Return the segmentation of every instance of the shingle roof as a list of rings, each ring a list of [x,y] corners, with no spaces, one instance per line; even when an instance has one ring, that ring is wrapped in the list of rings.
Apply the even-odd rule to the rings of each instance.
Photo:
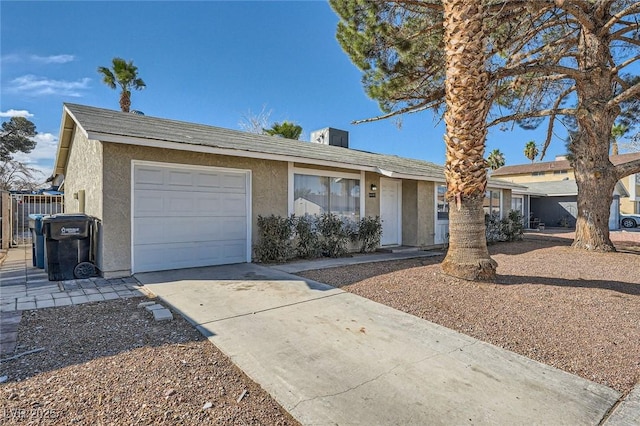
[[[532,195],[541,195],[553,197],[554,196],[576,196],[578,192],[577,184],[575,180],[571,179],[566,179],[559,181],[542,181],[522,183],[520,184],[528,187],[526,193]],[[617,182],[613,193],[628,198],[629,194],[623,185],[619,182]]]
[[[65,109],[90,138],[108,142],[118,142],[125,138],[133,144],[135,139],[154,140],[196,146],[201,146],[236,151],[240,157],[245,153],[254,153],[286,157],[302,163],[312,160],[330,162],[337,167],[348,165],[363,170],[373,169],[383,174],[388,173],[444,181],[444,167],[430,162],[339,147],[299,141],[264,135],[259,135],[211,126],[127,113],[81,105],[64,103]],[[495,184],[504,187],[520,187],[520,185],[498,180]]]
[[[535,172],[570,170],[573,170],[568,160],[557,160],[559,161],[542,162],[538,163],[504,166],[492,172],[493,177],[521,174],[529,174]],[[622,164],[634,160],[640,159],[640,153],[630,153],[611,156],[610,159],[614,165]]]
[[[90,136],[100,134],[100,140],[108,141],[107,136],[116,136],[147,139],[191,145],[196,145],[241,151],[296,157],[302,162],[307,159],[328,161],[359,166],[372,166],[395,173],[429,177],[444,180],[443,167],[429,162],[332,146],[299,141],[271,136],[254,134],[211,126],[140,115],[74,104],[64,103],[66,109],[72,114],[76,121]]]
[[[575,180],[564,180],[560,181],[553,181],[535,182],[523,183],[521,184],[528,187],[528,193],[537,194],[543,194],[547,196],[566,196],[577,195],[577,185]]]

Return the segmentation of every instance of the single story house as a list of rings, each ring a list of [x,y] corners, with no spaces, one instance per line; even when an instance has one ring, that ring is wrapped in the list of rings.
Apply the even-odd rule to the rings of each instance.
[[[557,156],[554,161],[504,166],[492,172],[491,177],[498,179],[505,180],[525,186],[527,190],[514,189],[512,196],[512,209],[520,210],[527,217],[531,217],[530,227],[536,227],[531,224],[544,223],[548,227],[555,227],[559,226],[574,227],[577,216],[577,186],[573,169],[565,156]],[[635,183],[636,176],[632,175],[617,182],[614,190],[609,223],[610,229],[619,229],[620,211],[626,213],[625,209],[633,210],[636,197],[636,190],[635,185],[629,185],[630,181]],[[640,153],[633,153],[611,156],[612,164],[620,164],[640,158]]]
[[[382,246],[403,245],[429,247],[446,243],[448,228],[448,207],[444,200],[444,175],[442,166],[422,161],[349,149],[343,131],[335,131],[341,137],[332,138],[330,127],[319,143],[305,142],[74,104],[64,104],[54,174],[64,178],[65,212],[84,212],[101,220],[96,263],[105,277],[127,276],[139,272],[246,262],[252,261],[252,248],[257,240],[257,216],[331,212],[356,220],[366,216],[380,216],[383,224]],[[511,190],[523,187],[506,181],[491,180],[488,195],[488,210],[504,215],[511,204]],[[330,145],[334,138],[340,146]]]

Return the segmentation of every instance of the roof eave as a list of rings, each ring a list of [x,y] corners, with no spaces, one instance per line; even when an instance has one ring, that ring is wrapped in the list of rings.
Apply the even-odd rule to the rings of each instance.
[[[218,147],[193,143],[178,142],[119,135],[113,134],[89,131],[87,134],[88,139],[109,143],[123,144],[197,152],[240,157],[299,163],[314,165],[380,173],[379,167],[342,162],[315,159],[302,156],[298,156],[266,153],[262,152]],[[417,175],[401,173],[391,171],[391,177],[419,180],[438,181],[444,182],[444,175],[440,176],[435,176],[431,174]]]

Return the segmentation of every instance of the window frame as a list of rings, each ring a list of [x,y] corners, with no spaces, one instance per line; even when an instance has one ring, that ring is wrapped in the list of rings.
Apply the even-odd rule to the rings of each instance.
[[[339,178],[350,179],[359,181],[360,190],[359,199],[359,218],[365,217],[365,188],[363,187],[365,180],[365,172],[355,173],[327,170],[323,170],[310,168],[296,167],[292,162],[288,162],[288,215],[291,216],[295,211],[294,203],[295,183],[295,175],[303,175],[333,178]]]

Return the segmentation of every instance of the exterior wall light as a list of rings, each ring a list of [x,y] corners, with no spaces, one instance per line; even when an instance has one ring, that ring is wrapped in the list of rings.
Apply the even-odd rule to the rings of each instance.
[[[371,191],[377,191],[377,189],[378,189],[376,184],[371,184],[370,187]]]

